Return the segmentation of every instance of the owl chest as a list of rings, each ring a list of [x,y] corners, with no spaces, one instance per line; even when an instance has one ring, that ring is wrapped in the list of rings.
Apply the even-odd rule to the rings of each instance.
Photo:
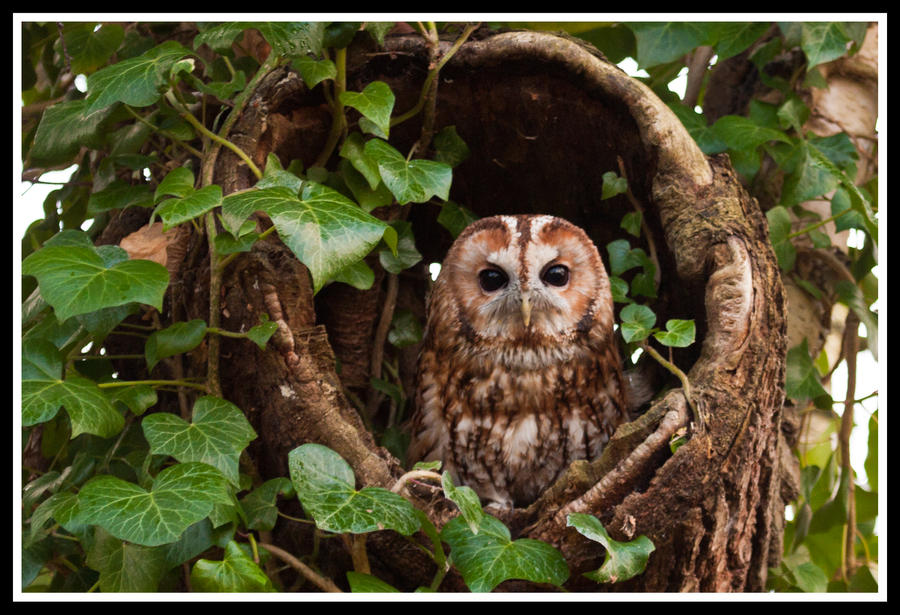
[[[484,498],[501,503],[521,505],[531,502],[574,460],[597,457],[608,438],[607,415],[615,409],[605,391],[599,391],[587,381],[591,366],[583,364],[547,366],[541,369],[512,371],[499,367],[479,373],[463,372],[447,384],[452,388],[442,399],[449,400],[443,412],[448,450],[445,456],[461,482],[472,487]]]

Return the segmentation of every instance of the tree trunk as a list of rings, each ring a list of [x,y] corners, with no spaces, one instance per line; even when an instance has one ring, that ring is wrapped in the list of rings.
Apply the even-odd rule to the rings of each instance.
[[[575,590],[678,591],[762,591],[768,568],[780,560],[785,504],[796,495],[795,462],[789,452],[782,415],[785,346],[785,295],[761,210],[739,183],[726,157],[704,157],[677,119],[656,96],[584,44],[562,36],[516,31],[467,42],[442,70],[437,97],[436,130],[453,124],[472,153],[455,171],[451,198],[481,215],[548,212],[582,226],[600,247],[624,235],[618,223],[633,207],[625,196],[600,201],[603,172],[625,170],[633,196],[641,203],[662,270],[659,297],[652,305],[660,323],[669,318],[695,318],[699,342],[672,357],[690,379],[690,400],[678,381],[635,420],[619,429],[601,459],[577,465],[528,510],[514,510],[503,518],[516,535],[543,539],[562,549],[572,571],[569,586]],[[366,397],[374,333],[384,305],[383,274],[375,260],[376,284],[369,292],[333,284],[314,297],[306,269],[278,242],[270,239],[234,261],[225,274],[222,301],[223,327],[246,331],[265,311],[281,327],[265,352],[227,338],[222,341],[223,395],[247,411],[260,437],[250,450],[263,476],[287,475],[287,452],[304,442],[315,441],[333,448],[351,464],[360,484],[390,487],[403,470],[397,460],[376,442],[345,393]],[[285,166],[294,158],[311,165],[327,135],[330,119],[317,92],[309,92],[292,70],[283,67],[267,76],[230,137],[260,165],[274,152]],[[400,113],[415,105],[429,61],[429,49],[419,37],[387,38],[385,49],[355,45],[348,53],[348,89],[359,91],[372,80],[384,80],[395,93]],[[642,576],[614,586],[599,586],[579,575],[602,563],[602,549],[565,525],[568,512],[594,513],[617,541],[647,534],[656,547]],[[380,531],[367,541],[374,574],[406,590],[428,583],[433,573],[428,561],[395,534]],[[436,222],[437,208],[422,204],[409,212],[423,259],[418,276],[400,276],[399,302],[421,315],[427,289],[426,264],[440,261],[452,238]],[[253,184],[249,172],[232,153],[223,152],[215,174],[226,194]],[[453,506],[429,488],[418,487],[409,495],[439,526],[454,515]],[[404,152],[417,140],[421,128],[414,119],[391,129],[391,142]],[[688,425],[690,440],[673,454],[668,446],[672,434]],[[405,382],[412,382],[412,348],[400,362]],[[447,575],[442,590],[465,589],[459,577]],[[281,542],[304,538],[275,528]],[[397,206],[375,211],[386,219],[397,215]],[[509,582],[500,589],[535,589]],[[705,415],[705,430],[696,420]]]

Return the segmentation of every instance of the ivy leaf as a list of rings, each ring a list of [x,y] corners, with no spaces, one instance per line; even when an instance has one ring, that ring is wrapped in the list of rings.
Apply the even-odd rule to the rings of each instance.
[[[204,44],[221,54],[230,53],[232,44],[236,38],[249,28],[256,28],[272,47],[274,53],[283,56],[297,56],[309,54],[317,55],[321,54],[325,23],[321,22],[229,22],[206,29],[195,37],[193,45],[195,49]]]
[[[614,302],[621,303],[628,303],[631,301],[628,297],[629,286],[627,282],[619,277],[615,276],[610,276],[609,278],[611,294]]]
[[[670,103],[669,106],[688,131],[703,153],[709,155],[723,152],[727,149],[727,145],[717,136],[712,126],[708,125],[703,115],[684,105],[679,102]]]
[[[800,44],[807,58],[808,70],[820,64],[837,59],[847,53],[847,44],[851,39],[842,23],[838,22],[803,22],[800,28]]]
[[[642,305],[632,303],[624,307],[620,313],[620,327],[623,337],[626,342],[639,341],[644,340],[652,331],[653,326],[656,321],[656,315],[649,307]]]
[[[246,336],[258,346],[261,350],[265,350],[266,344],[278,327],[277,322],[269,320],[268,314],[260,314],[260,324],[256,325],[246,332]]]
[[[821,384],[814,364],[809,354],[808,344],[805,337],[802,343],[788,350],[786,360],[786,373],[785,392],[788,397],[796,400],[813,399],[828,394]]]
[[[22,368],[22,425],[29,426],[48,421],[56,415],[60,407],[64,407],[71,420],[72,428],[71,439],[83,433],[88,433],[107,438],[119,433],[124,425],[124,419],[93,381],[77,376],[62,379],[63,359],[59,350],[49,342],[37,339],[23,345]]]
[[[346,576],[352,593],[392,593],[399,592],[399,590],[378,578],[372,575],[353,571],[347,571]]]
[[[98,530],[94,536],[94,540],[87,554],[86,562],[89,567],[99,572],[100,589],[104,592],[155,592],[163,576],[169,567],[163,549],[126,543],[102,530]]]
[[[34,142],[30,153],[33,161],[50,165],[72,160],[82,146],[98,148],[102,146],[106,121],[114,109],[111,107],[88,111],[86,100],[76,100],[55,104],[44,111],[34,137]]]
[[[642,214],[638,210],[633,212],[630,212],[624,215],[620,223],[620,227],[626,230],[630,234],[635,237],[639,237],[642,223]]]
[[[597,518],[588,514],[574,513],[567,516],[567,526],[573,527],[584,536],[603,545],[606,551],[604,564],[597,570],[584,574],[589,578],[599,583],[613,583],[629,579],[642,573],[645,569],[650,554],[656,549],[650,539],[643,535],[629,542],[621,542],[611,539],[603,526]]]
[[[451,200],[447,200],[442,206],[437,218],[437,222],[442,226],[449,231],[451,235],[455,238],[468,226],[479,218],[475,213]]]
[[[433,142],[435,150],[435,159],[452,167],[456,167],[464,161],[470,156],[470,151],[467,145],[459,135],[455,126],[447,126],[439,131],[434,137]]]
[[[276,503],[278,494],[287,495],[294,491],[290,480],[284,477],[279,477],[266,481],[239,501],[244,513],[247,528],[262,531],[269,531],[273,529],[277,520],[277,508]]]
[[[143,432],[153,454],[169,455],[181,462],[201,462],[217,468],[234,486],[239,486],[239,458],[242,451],[257,435],[240,409],[225,400],[210,396],[203,396],[193,405],[192,422],[188,423],[175,414],[160,412],[145,417],[142,422]]]
[[[72,74],[91,73],[106,63],[124,39],[124,30],[122,26],[117,24],[97,24],[92,22],[66,24],[63,30],[63,34],[65,42],[65,51],[71,59],[70,65]],[[54,45],[62,54],[62,43],[59,39]]]
[[[397,309],[393,316],[390,329],[388,333],[388,341],[394,346],[398,348],[403,348],[418,343],[422,340],[423,332],[422,326],[417,318],[411,311],[404,309]]]
[[[162,470],[153,482],[152,488],[148,491],[137,485],[109,475],[96,477],[87,482],[78,493],[79,520],[86,523],[98,525],[117,538],[145,546],[157,546],[175,541],[191,525],[207,517],[216,502],[229,503],[230,499],[225,486],[225,479],[219,471],[204,463],[181,463]]]
[[[288,461],[291,480],[304,509],[316,521],[317,528],[338,533],[364,533],[386,529],[391,529],[408,536],[419,528],[419,521],[411,504],[402,497],[385,489],[376,487],[365,487],[360,490],[354,489],[355,479],[352,469],[336,452],[324,446],[310,443],[302,445],[289,453]]]
[[[345,140],[340,151],[340,156],[349,161],[352,165],[365,179],[368,184],[370,189],[374,190],[382,183],[377,164],[374,160],[367,156],[364,150],[365,144],[363,136],[359,133],[353,132]]]
[[[163,220],[163,230],[166,231],[177,225],[198,217],[219,206],[222,200],[222,191],[219,185],[210,185],[192,192],[183,198],[168,199],[159,204],[154,213]]]
[[[122,404],[136,416],[140,416],[149,408],[155,405],[158,399],[156,391],[148,385],[136,385],[127,387],[118,387],[112,390],[108,396],[109,400],[114,403],[118,402]]]
[[[860,287],[847,280],[840,280],[835,285],[835,290],[839,301],[850,308],[866,328],[867,334],[867,347],[872,353],[874,358],[878,360],[878,318],[877,314],[868,309]]]
[[[367,132],[375,135],[384,139],[388,138],[390,126],[390,120],[395,100],[395,96],[388,85],[381,81],[373,81],[366,86],[362,92],[345,91],[340,93],[339,97],[342,103],[359,111],[369,123],[360,122],[360,128]]]
[[[381,177],[401,206],[410,202],[426,202],[435,195],[445,201],[449,198],[449,191],[452,178],[452,168],[448,165],[437,161],[418,159],[408,161],[394,148],[386,142],[379,139],[371,139],[365,144],[364,153],[376,162]]]
[[[608,199],[618,195],[626,193],[628,189],[627,179],[620,177],[613,171],[609,171],[602,174],[603,185],[602,183],[601,200]]]
[[[191,571],[191,584],[193,591],[204,592],[275,592],[271,581],[261,569],[243,550],[236,541],[232,540],[226,545],[224,558],[221,562],[201,559],[196,562]]]
[[[734,115],[727,115],[719,118],[713,126],[714,134],[732,150],[751,151],[763,144],[772,141],[790,142],[790,140],[782,131],[758,124],[750,118]]]
[[[684,54],[705,43],[709,36],[709,28],[714,24],[683,22],[650,22],[627,24],[635,34],[637,45],[637,59],[641,68],[646,68],[676,60]]]
[[[293,60],[292,65],[299,73],[306,86],[310,89],[314,88],[317,84],[327,79],[334,79],[337,75],[337,70],[335,65],[332,61],[325,59],[319,60],[306,56],[299,56]]]
[[[508,529],[497,519],[489,515],[483,515],[477,535],[472,532],[466,520],[460,516],[450,520],[441,531],[441,539],[450,545],[453,564],[462,573],[464,581],[472,592],[489,592],[502,582],[509,579],[522,579],[538,583],[545,583],[560,586],[568,579],[569,569],[561,553],[547,543],[530,539],[512,540]]]
[[[145,358],[150,372],[161,359],[183,353],[193,349],[202,342],[206,334],[207,327],[205,321],[197,319],[186,322],[177,322],[165,329],[157,331],[150,335],[145,345]]]
[[[79,231],[72,231],[56,243],[48,241],[43,248],[29,255],[22,263],[22,274],[34,276],[38,281],[41,295],[54,309],[57,319],[62,322],[70,317],[132,302],[149,304],[161,310],[163,296],[168,285],[169,275],[165,267],[147,260],[128,260],[126,251],[114,246],[94,247],[87,235]]]
[[[315,293],[342,270],[364,257],[383,237],[390,247],[396,248],[396,233],[389,225],[367,213],[337,191],[318,184],[304,188],[302,199],[283,186],[249,191],[224,197],[222,206],[223,219],[232,232],[254,211],[263,211],[269,215],[281,239],[311,271]]]
[[[117,102],[122,102],[131,106],[140,107],[151,105],[160,98],[160,88],[166,84],[172,64],[192,53],[177,42],[170,40],[149,50],[137,57],[126,59],[104,68],[88,76],[87,81],[87,94],[88,112],[96,111]]]
[[[695,324],[693,320],[670,319],[666,323],[666,331],[662,331],[654,333],[654,337],[663,345],[671,347],[686,347],[691,345],[695,340]]]
[[[472,533],[477,534],[484,514],[481,505],[479,497],[471,488],[464,486],[457,487],[453,482],[451,475],[446,471],[441,474],[442,485],[445,497],[449,499],[455,503],[459,509],[463,519],[465,519]]]
[[[819,197],[836,189],[840,183],[840,174],[825,156],[817,152],[814,147],[805,142],[801,142],[797,150],[799,161],[795,170],[785,180],[780,204],[788,207]]]
[[[781,206],[775,206],[766,212],[766,217],[768,222],[770,239],[780,267],[785,271],[789,271],[793,269],[796,257],[796,250],[789,237],[791,230],[791,222],[790,215],[785,207]]]
[[[360,260],[350,265],[339,272],[334,276],[333,281],[347,284],[359,290],[366,290],[372,287],[375,277],[374,273],[364,260]]]
[[[745,50],[768,30],[770,24],[766,22],[725,22],[718,25],[718,41],[715,47],[719,62],[738,54]]]
[[[411,222],[399,220],[390,223],[397,233],[398,239],[396,253],[386,248],[379,251],[379,260],[383,268],[390,273],[397,274],[412,267],[422,260],[422,256],[416,247]]]
[[[182,198],[186,197],[194,191],[195,178],[193,173],[188,167],[177,167],[171,171],[161,180],[156,189],[154,194],[153,201],[158,202],[162,196],[169,196]]]
[[[91,194],[87,206],[87,215],[93,215],[114,209],[124,209],[128,207],[150,207],[153,201],[150,185],[141,183],[133,184],[120,179],[116,179],[99,191]]]

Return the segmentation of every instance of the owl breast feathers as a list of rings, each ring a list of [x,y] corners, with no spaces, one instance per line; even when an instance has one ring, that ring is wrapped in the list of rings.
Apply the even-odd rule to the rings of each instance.
[[[505,507],[528,505],[565,470],[573,460],[597,458],[617,426],[626,420],[625,388],[613,327],[613,305],[608,278],[596,247],[581,229],[560,218],[541,215],[494,216],[476,221],[461,233],[448,252],[429,301],[426,331],[419,361],[415,411],[408,462],[440,460],[458,483],[473,488],[483,500]]]

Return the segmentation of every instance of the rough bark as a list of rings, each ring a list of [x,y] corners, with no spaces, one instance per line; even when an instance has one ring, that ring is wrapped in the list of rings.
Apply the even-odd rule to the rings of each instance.
[[[531,507],[503,516],[517,535],[542,538],[561,548],[572,570],[570,589],[648,591],[762,591],[767,569],[780,558],[784,506],[795,490],[782,422],[785,339],[784,292],[760,207],[739,184],[726,157],[705,158],[672,113],[647,88],[604,60],[594,49],[562,36],[526,32],[501,34],[466,43],[441,72],[435,129],[454,124],[473,154],[454,171],[452,198],[480,214],[544,212],[562,216],[585,228],[600,247],[622,235],[618,222],[632,207],[624,196],[601,202],[602,175],[622,161],[634,196],[642,203],[663,271],[658,301],[652,305],[662,323],[672,317],[697,319],[698,344],[674,354],[674,361],[688,373],[692,388],[691,403],[706,416],[706,430],[701,430],[680,386],[672,387],[633,422],[620,428],[601,460],[577,465]],[[255,325],[264,310],[282,327],[265,353],[243,340],[222,340],[224,394],[247,411],[261,438],[251,451],[264,475],[285,475],[287,451],[312,440],[330,446],[351,463],[360,484],[389,487],[402,472],[399,462],[377,445],[343,391],[367,381],[364,359],[371,354],[373,324],[379,316],[381,291],[331,290],[313,299],[307,272],[275,241],[268,241],[229,266],[224,284],[223,325],[235,331]],[[327,133],[328,119],[316,94],[309,92],[289,69],[279,69],[266,78],[231,136],[261,165],[272,151],[286,164],[295,158],[312,163]],[[359,46],[350,49],[348,89],[359,89],[376,78],[387,82],[396,94],[398,112],[413,106],[428,65],[429,51],[420,38],[388,37],[385,50]],[[657,547],[643,576],[611,588],[593,584],[579,575],[602,562],[602,549],[565,526],[566,512],[589,512],[599,517],[616,540],[647,534]],[[406,590],[427,582],[434,572],[416,550],[388,531],[367,541],[374,573]],[[425,263],[440,261],[452,238],[435,223],[436,207],[423,205],[409,212]],[[251,175],[226,151],[217,164],[217,178],[227,193],[251,185]],[[432,490],[419,487],[409,495],[439,526],[454,514],[452,506]],[[391,141],[402,151],[419,137],[417,120],[392,128]],[[422,306],[426,287],[423,278],[402,277],[401,296]],[[691,440],[672,454],[668,445],[671,432],[691,424]],[[334,355],[354,366],[343,383],[335,368]],[[442,589],[464,589],[458,576],[447,576]],[[506,590],[529,588],[520,584],[504,584]],[[389,218],[393,210],[375,212]]]

